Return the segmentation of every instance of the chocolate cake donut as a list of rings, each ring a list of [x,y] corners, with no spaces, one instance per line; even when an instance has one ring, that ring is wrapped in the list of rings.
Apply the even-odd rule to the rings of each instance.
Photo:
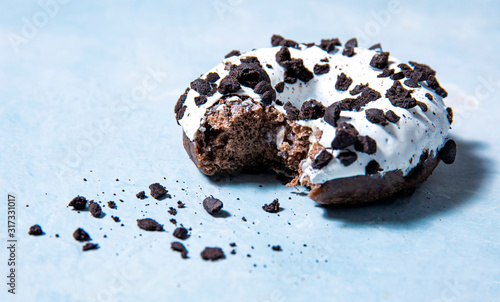
[[[350,39],[343,47],[338,39],[327,39],[318,44],[301,44],[274,34],[271,41],[273,47],[254,50],[243,54],[233,51],[218,65],[192,82],[176,103],[175,108],[176,120],[184,130],[184,146],[191,159],[204,174],[211,175],[222,172],[237,173],[244,171],[258,171],[270,168],[293,179],[288,186],[306,186],[310,188],[309,197],[321,204],[350,204],[374,201],[413,189],[428,178],[439,162],[453,163],[456,152],[456,143],[446,138],[453,118],[452,109],[445,106],[443,99],[448,95],[436,79],[436,72],[428,66],[415,62],[402,63],[376,45],[368,49],[358,47],[356,39]]]

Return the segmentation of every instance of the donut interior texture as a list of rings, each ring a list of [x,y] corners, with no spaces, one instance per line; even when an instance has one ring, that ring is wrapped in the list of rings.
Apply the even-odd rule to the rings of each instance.
[[[271,40],[273,47],[259,49],[243,54],[233,51],[218,65],[192,82],[175,105],[176,119],[183,129],[183,142],[188,155],[202,173],[208,175],[260,171],[271,169],[292,179],[287,186],[306,186],[310,188],[309,198],[323,204],[354,204],[379,200],[404,192],[409,192],[429,177],[440,161],[450,164],[455,160],[456,143],[446,138],[452,122],[453,112],[442,100],[448,95],[436,79],[436,72],[427,65],[411,61],[407,64],[399,61],[376,45],[368,49],[358,47],[356,39],[349,40],[343,46],[338,39],[325,39],[319,44],[300,44],[274,34]]]

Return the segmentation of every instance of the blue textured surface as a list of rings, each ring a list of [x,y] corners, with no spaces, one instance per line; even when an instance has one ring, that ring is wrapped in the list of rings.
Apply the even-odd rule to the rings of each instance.
[[[0,301],[150,301],[163,300],[192,301],[497,301],[500,294],[499,159],[500,149],[498,127],[500,80],[498,51],[500,38],[500,5],[493,1],[468,2],[444,1],[393,1],[394,7],[384,1],[269,1],[213,0],[209,1],[167,1],[163,4],[126,1],[86,4],[69,1],[53,7],[55,13],[45,21],[40,3],[20,4],[2,1],[0,12],[0,107],[1,259],[1,276],[7,274],[5,243],[6,196],[8,191],[18,196],[18,295],[8,295],[2,281]],[[345,40],[357,35],[363,47],[379,42],[397,58],[427,63],[438,71],[438,78],[451,94],[445,101],[456,110],[452,134],[460,147],[455,165],[441,165],[412,197],[359,208],[323,208],[296,191],[281,185],[274,175],[240,176],[216,180],[201,175],[189,160],[181,145],[181,131],[172,115],[173,104],[189,82],[219,62],[226,52],[268,46],[271,34],[278,33],[295,40],[309,42],[332,36]],[[183,260],[169,248],[174,227],[166,210],[180,199],[188,205],[174,217],[186,227],[192,227],[191,237],[185,241],[191,259]],[[118,210],[104,208],[105,218],[98,219],[71,211],[66,205],[77,194],[96,200],[117,202]],[[161,201],[135,199],[135,194],[154,182],[163,183],[174,197]],[[206,214],[199,202],[210,193],[224,201],[225,217],[214,218]],[[71,234],[77,227],[84,227],[101,249],[84,253]],[[165,224],[165,233],[148,233],[137,229],[135,220],[145,215]],[[204,262],[198,255],[205,246],[222,246],[227,258],[214,263]],[[279,197],[283,210],[277,215],[263,212],[261,206]],[[35,238],[26,234],[30,225],[39,223],[47,235]],[[27,21],[35,19],[35,31],[22,33]],[[236,242],[237,255],[230,255],[229,242]],[[283,252],[273,252],[268,245],[281,245]],[[115,223],[109,216],[119,216],[125,226]]]

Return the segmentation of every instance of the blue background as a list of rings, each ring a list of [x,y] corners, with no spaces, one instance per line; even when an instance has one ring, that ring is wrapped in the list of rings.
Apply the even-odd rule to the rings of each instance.
[[[500,290],[499,190],[500,184],[498,119],[500,84],[499,60],[500,4],[494,1],[251,1],[247,0],[78,2],[69,0],[26,3],[0,2],[0,133],[1,243],[6,241],[6,193],[15,193],[18,201],[18,286],[15,298],[2,286],[1,301],[131,301],[135,300],[222,301],[498,301]],[[456,162],[450,166],[441,164],[412,197],[356,208],[323,208],[292,188],[286,188],[272,175],[207,178],[199,173],[182,149],[181,131],[173,116],[173,105],[190,81],[218,63],[232,48],[243,51],[269,46],[273,32],[300,42],[319,42],[321,38],[337,37],[344,41],[355,36],[365,48],[379,42],[397,58],[425,63],[437,70],[439,80],[449,93],[446,103],[454,108],[455,118],[451,135],[460,146]],[[180,199],[188,205],[174,217],[186,227],[192,227],[191,237],[185,241],[191,259],[185,260],[169,249],[174,227],[166,210]],[[118,210],[103,209],[106,216],[100,219],[71,211],[66,205],[77,194],[105,203],[110,200],[118,202]],[[134,195],[155,181],[165,185],[174,198],[161,201],[136,199]],[[210,193],[223,200],[226,217],[214,218],[205,213],[200,202]],[[71,234],[78,226],[86,229],[101,249],[84,253]],[[135,220],[144,216],[153,218],[165,225],[165,233],[148,233],[137,229]],[[204,262],[198,255],[205,246],[221,246],[227,258],[216,263]],[[277,215],[263,212],[261,206],[279,197],[283,210]],[[27,235],[27,229],[38,222],[47,235],[35,238]],[[0,248],[2,274],[7,274],[6,249]],[[230,255],[229,242],[237,242],[237,255]],[[111,215],[120,216],[124,227],[112,221]],[[273,252],[268,245],[281,245],[283,252]]]

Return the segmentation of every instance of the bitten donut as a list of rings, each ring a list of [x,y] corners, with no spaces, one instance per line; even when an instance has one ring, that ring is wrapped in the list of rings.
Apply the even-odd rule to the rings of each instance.
[[[184,131],[184,146],[190,158],[205,175],[213,175],[221,172],[238,173],[244,171],[261,171],[269,168],[293,178],[288,186],[306,186],[310,188],[309,198],[323,204],[351,204],[374,201],[412,190],[428,178],[440,161],[450,164],[455,161],[456,143],[446,138],[453,119],[452,109],[446,106],[442,100],[448,95],[436,79],[436,72],[426,65],[411,61],[403,63],[393,57],[378,44],[367,49],[358,46],[355,38],[342,45],[338,39],[325,39],[319,44],[300,44],[274,34],[271,41],[273,47],[254,50],[243,54],[234,50],[218,65],[192,82],[176,103],[175,108],[176,119]]]

